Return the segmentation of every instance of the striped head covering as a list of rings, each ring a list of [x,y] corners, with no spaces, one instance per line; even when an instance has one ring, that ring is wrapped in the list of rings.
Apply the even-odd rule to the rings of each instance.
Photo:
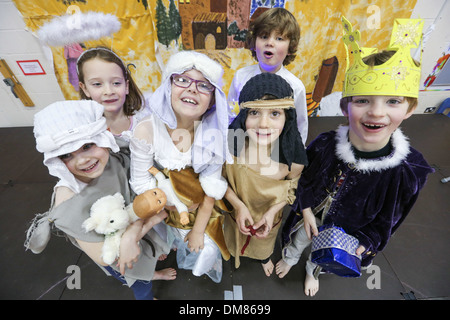
[[[63,184],[77,193],[81,190],[83,184],[75,179],[59,156],[73,152],[77,150],[87,143],[94,143],[99,147],[109,148],[114,152],[118,152],[119,148],[112,133],[107,130],[106,120],[103,116],[104,107],[100,104],[92,100],[75,100],[71,101],[62,101],[51,104],[34,115],[34,133],[36,141],[36,147],[38,151],[44,154],[44,159],[43,163],[48,167],[50,174],[62,180]]]

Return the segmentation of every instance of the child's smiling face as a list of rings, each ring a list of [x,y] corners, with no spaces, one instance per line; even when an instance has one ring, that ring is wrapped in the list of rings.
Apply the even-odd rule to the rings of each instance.
[[[246,128],[248,135],[251,140],[257,144],[262,145],[266,145],[268,146],[274,142],[280,135],[283,129],[286,119],[285,113],[283,109],[273,109],[255,108],[249,110],[245,123]]]
[[[409,102],[404,97],[388,96],[354,96],[348,106],[348,110],[343,112],[349,119],[349,140],[355,148],[361,151],[376,151],[386,146],[393,132],[398,128],[402,121],[410,117],[413,113],[414,109],[408,111]]]
[[[90,60],[85,61],[82,67],[84,76],[84,81],[80,83],[80,87],[84,92],[86,96],[103,105],[105,109],[105,114],[109,113],[116,114],[122,112],[126,97],[129,92],[129,87],[128,82],[125,78],[122,70],[116,63],[105,61],[99,58],[95,58]]]
[[[207,93],[199,91],[197,87],[198,84],[193,82],[186,88],[175,85],[172,79],[171,96],[171,101],[174,112],[178,119],[188,119],[194,121],[200,120],[202,116],[208,109],[211,105],[211,102],[214,96],[214,91]],[[209,84],[209,82],[199,70],[192,69],[182,74],[194,80],[204,81]]]
[[[77,150],[73,152],[59,156],[68,169],[75,177],[77,179],[83,182],[88,183],[102,174],[109,160],[109,152],[107,148],[98,147],[95,143],[87,143]]]

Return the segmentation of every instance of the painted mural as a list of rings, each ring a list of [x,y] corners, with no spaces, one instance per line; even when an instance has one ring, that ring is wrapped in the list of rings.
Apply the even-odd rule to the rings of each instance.
[[[345,50],[341,42],[342,32],[340,18],[344,14],[355,27],[361,30],[362,46],[384,48],[388,45],[394,18],[409,18],[417,0],[399,0],[394,2],[386,0],[359,1],[347,0],[314,1],[308,0],[51,0],[13,0],[21,14],[29,30],[35,32],[54,17],[77,12],[99,11],[115,15],[121,23],[120,30],[111,35],[100,39],[78,43],[82,50],[99,45],[110,47],[121,56],[125,63],[132,65],[132,75],[143,92],[152,92],[159,86],[161,79],[161,71],[170,55],[180,50],[195,50],[205,53],[222,64],[225,70],[223,90],[227,92],[235,71],[244,66],[257,63],[244,46],[247,30],[253,15],[264,8],[283,7],[293,13],[301,28],[301,37],[296,59],[286,67],[302,80],[309,95],[310,115],[314,115],[314,110],[319,104],[321,97],[330,93],[342,90],[345,54]],[[66,99],[78,99],[77,84],[71,66],[77,54],[67,48],[51,46],[56,76]],[[332,67],[327,69],[327,61],[332,61]],[[325,82],[323,74],[328,74]]]

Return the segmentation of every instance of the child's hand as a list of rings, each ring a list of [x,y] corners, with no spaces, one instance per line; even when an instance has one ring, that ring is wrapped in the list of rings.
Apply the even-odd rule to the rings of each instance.
[[[366,250],[367,249],[363,246],[361,245],[357,248],[356,253],[358,255],[362,255],[362,252],[363,254]]]
[[[117,267],[120,269],[120,273],[123,275],[125,274],[125,270],[126,268],[131,269],[133,268],[133,264],[137,262],[140,254],[140,248],[138,242],[133,242],[135,243],[130,242],[129,245],[125,246],[121,243],[120,250],[120,256],[117,263]],[[123,247],[126,247],[126,249],[122,250]]]
[[[164,209],[157,214],[151,217],[144,220],[143,222],[144,222],[139,238],[140,238],[144,237],[147,232],[156,225],[165,219],[168,215],[168,214]]]
[[[311,209],[307,208],[302,211],[303,215],[304,223],[304,227],[308,237],[311,241],[313,235],[318,237],[318,230],[315,217]]]
[[[204,237],[203,233],[197,232],[192,229],[186,236],[184,240],[184,242],[188,242],[188,244],[187,245],[191,252],[194,251],[197,253],[202,249],[204,248]]]
[[[120,244],[120,251],[119,258],[117,263],[117,267],[119,267],[121,275],[125,275],[125,268],[132,269],[133,267],[133,263],[136,263],[141,252],[140,247],[138,243],[139,237],[142,227],[142,220],[138,220],[130,225],[127,229],[122,236]]]
[[[257,223],[253,226],[255,238],[266,238],[270,232],[271,228],[271,224],[266,222],[266,219],[263,218]]]
[[[256,230],[255,237],[258,238],[266,238],[269,234],[272,229],[273,226],[274,214],[268,211],[263,216],[260,221],[259,221],[252,227]]]
[[[236,222],[240,232],[245,235],[252,235],[248,226],[253,226],[254,222],[250,213],[248,209],[245,205],[242,206],[236,209]]]
[[[256,231],[255,236],[258,238],[266,238],[269,234],[273,227],[275,217],[280,210],[282,210],[286,204],[286,200],[271,206],[264,214],[262,217],[253,227]]]

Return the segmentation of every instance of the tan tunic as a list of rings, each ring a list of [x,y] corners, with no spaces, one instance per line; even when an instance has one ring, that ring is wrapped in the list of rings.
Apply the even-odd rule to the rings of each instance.
[[[190,167],[180,170],[168,170],[166,169],[163,171],[166,176],[170,178],[174,190],[181,202],[183,202],[188,208],[195,204],[200,204],[203,200],[205,194],[199,182],[199,175]],[[226,208],[222,200],[216,200],[209,220],[205,232],[218,246],[225,261],[230,259],[230,255],[225,244],[222,228],[224,218],[221,212]],[[198,208],[189,212],[189,218],[190,222],[186,225],[181,225],[180,218],[178,211],[167,210],[168,216],[165,221],[170,226],[181,229],[193,229]]]
[[[283,201],[287,201],[288,204],[292,204],[295,199],[295,192],[298,182],[298,178],[290,180],[277,180],[260,174],[251,169],[244,164],[239,164],[235,162],[234,164],[227,164],[225,167],[226,176],[230,186],[232,189],[249,210],[255,223],[259,221],[263,215],[270,207]],[[239,230],[235,220],[235,213],[233,209],[225,218],[224,229],[225,242],[229,251],[235,258],[235,267],[238,268],[240,264],[240,256],[249,257],[253,259],[263,260],[268,258],[272,254],[277,236],[281,224],[283,209],[276,213],[274,220],[274,225],[269,234],[266,238],[262,239],[253,238],[242,234]]]

